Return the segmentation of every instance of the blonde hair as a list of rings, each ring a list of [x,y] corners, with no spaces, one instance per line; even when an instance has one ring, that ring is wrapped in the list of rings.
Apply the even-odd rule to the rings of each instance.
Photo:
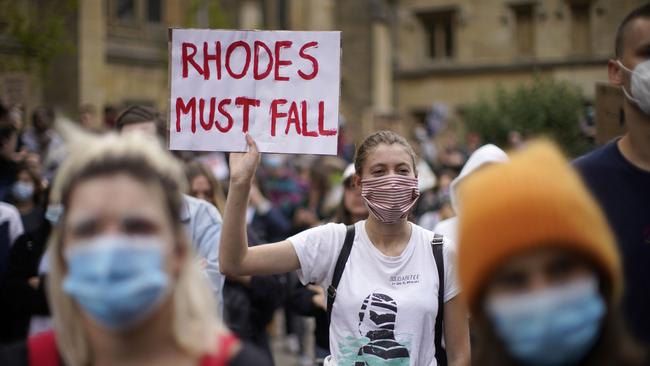
[[[194,356],[216,352],[216,336],[226,330],[216,314],[217,308],[207,281],[198,268],[179,216],[182,203],[181,193],[187,186],[181,165],[167,152],[162,149],[154,138],[136,133],[120,136],[113,134],[102,136],[91,135],[71,127],[69,123],[63,123],[64,136],[68,142],[69,156],[59,170],[53,189],[53,195],[65,208],[72,192],[80,183],[87,179],[118,174],[126,174],[141,182],[159,185],[164,193],[178,247],[186,252],[178,278],[172,290],[173,314],[171,329],[175,341],[181,349]],[[67,215],[66,209],[52,233],[49,244],[51,269],[48,284],[48,291],[59,352],[67,364],[75,366],[87,365],[91,363],[92,351],[79,313],[80,309],[74,300],[61,289],[67,269],[63,254],[63,243],[62,228]]]

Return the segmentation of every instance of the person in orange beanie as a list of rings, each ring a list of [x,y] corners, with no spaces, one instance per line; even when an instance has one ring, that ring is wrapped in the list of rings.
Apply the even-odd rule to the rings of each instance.
[[[513,155],[510,162],[489,167],[476,173],[463,184],[462,191],[458,257],[462,296],[472,313],[477,345],[475,365],[633,365],[641,361],[639,353],[622,328],[617,311],[622,290],[621,264],[612,233],[603,214],[580,180],[555,145],[547,141],[536,141],[520,152]]]

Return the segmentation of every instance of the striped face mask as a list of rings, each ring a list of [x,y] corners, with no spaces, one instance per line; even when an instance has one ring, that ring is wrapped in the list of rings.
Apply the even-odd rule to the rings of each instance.
[[[394,175],[389,175],[380,177],[363,179],[361,182],[361,194],[367,206],[370,213],[379,221],[385,223],[394,223],[402,219],[407,217],[409,211],[414,205],[420,193],[418,187],[418,179],[416,178]]]

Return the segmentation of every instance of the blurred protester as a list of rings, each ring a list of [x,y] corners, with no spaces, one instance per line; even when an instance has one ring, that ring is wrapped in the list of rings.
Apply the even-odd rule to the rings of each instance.
[[[627,133],[622,137],[615,140],[578,159],[574,163],[604,211],[615,233],[623,261],[625,284],[625,291],[623,299],[623,313],[633,334],[646,344],[650,345],[650,271],[650,164],[650,54],[647,50],[650,39],[650,4],[646,4],[630,13],[621,23],[616,34],[615,53],[617,59],[609,61],[608,67],[610,83],[621,87],[625,95],[624,110]]]
[[[26,365],[35,359],[51,364],[61,358],[68,365],[108,364],[205,365],[223,364],[234,365],[266,364],[259,356],[227,332],[216,315],[206,281],[199,272],[180,218],[182,206],[181,191],[185,188],[182,169],[160,146],[139,134],[120,137],[113,135],[101,137],[84,136],[60,170],[55,188],[60,192],[61,202],[65,209],[60,223],[51,237],[52,259],[48,287],[56,331],[44,332],[30,338],[28,342],[5,349],[0,358],[1,365]]]
[[[33,170],[29,169],[25,166],[21,166],[18,171],[15,182],[12,186],[9,200],[20,212],[23,225],[26,232],[34,232],[39,230],[45,220],[44,213],[44,196],[42,180]]]
[[[355,169],[354,164],[350,164],[345,170],[342,177],[342,185],[344,188],[344,192],[342,197],[336,214],[331,221],[337,223],[342,223],[346,225],[351,225],[359,221],[367,219],[368,215],[368,210],[361,194],[360,186],[356,185],[353,178],[356,172]]]
[[[438,190],[437,192],[438,196],[443,196],[451,194],[451,184],[458,175],[458,170],[450,169],[447,168],[442,170],[439,174],[438,179]]]
[[[23,234],[24,230],[19,211],[12,205],[4,202],[0,202],[0,283],[3,279],[6,272],[7,258],[10,248],[18,237]]]
[[[321,224],[321,222],[331,216],[338,205],[340,198],[336,200],[336,204],[332,204],[332,191],[336,191],[335,187],[347,165],[344,160],[338,157],[330,156],[314,158],[308,155],[302,155],[293,161],[293,165],[297,171],[304,185],[307,189],[303,200],[298,203],[293,214],[293,218],[294,232],[301,231]],[[342,194],[342,190],[338,191]]]
[[[6,280],[0,287],[1,295],[6,301],[8,318],[5,323],[6,341],[13,341],[24,340],[29,333],[50,328],[49,312],[45,292],[45,269],[41,262],[45,251],[47,239],[50,233],[50,225],[45,219],[45,204],[46,198],[42,180],[33,169],[24,164],[19,169],[16,181],[11,189],[10,200],[17,208],[20,213],[25,232],[16,239],[9,253]]]
[[[623,328],[618,308],[622,287],[622,271],[614,237],[603,214],[580,180],[554,145],[547,142],[536,142],[513,156],[510,162],[495,165],[474,173],[462,183],[459,223],[459,274],[464,297],[473,316],[473,328],[477,337],[476,364],[489,366],[516,365],[635,365],[640,360]]]
[[[11,123],[13,123],[17,130],[20,131],[23,129],[24,125],[23,117],[24,113],[24,106],[20,104],[13,104],[8,107],[8,116]]]
[[[250,227],[259,241],[256,243],[260,243],[278,240],[287,236],[292,232],[292,224],[277,207],[271,204],[269,200],[264,196],[258,187],[258,184],[254,183],[251,188],[250,195],[249,204],[247,208],[246,222]]]
[[[0,201],[6,201],[14,182],[18,171],[18,164],[14,159],[14,154],[16,151],[18,140],[18,132],[15,125],[9,117],[9,111],[0,103]]]
[[[28,335],[51,329],[51,319],[45,291],[47,273],[47,265],[43,257],[47,246],[47,242],[51,229],[50,223],[45,221],[37,230],[26,232],[16,239],[9,253],[9,259],[6,280],[0,287],[0,297],[5,299],[7,319],[2,324],[6,341],[11,342],[25,340]]]
[[[118,116],[118,111],[115,107],[111,105],[107,105],[104,109],[104,120],[103,125],[102,127],[106,129],[111,130],[115,129],[116,125],[116,120]]]
[[[444,219],[438,223],[433,231],[442,235],[450,239],[452,243],[458,244],[458,217],[455,216],[459,214],[459,204],[462,194],[461,183],[483,167],[508,161],[508,157],[505,152],[495,145],[488,144],[480,147],[472,154],[457,177],[450,183],[450,201],[454,216]]]
[[[9,253],[15,241],[24,231],[18,210],[13,206],[4,202],[0,202],[0,288],[4,285],[9,267]],[[10,320],[9,307],[11,303],[11,299],[7,297],[0,291],[0,325],[0,343],[4,343],[11,340],[11,332],[6,325]]]
[[[80,107],[79,112],[79,117],[80,125],[84,128],[89,131],[99,131],[101,127],[100,126],[98,120],[98,112],[96,107],[92,104],[85,104]]]
[[[283,301],[283,285],[278,276],[271,275],[269,276],[227,276],[223,289],[223,301],[224,305],[223,316],[224,322],[239,338],[252,343],[265,352],[268,363],[273,364],[273,359],[267,329],[273,318],[275,311]],[[213,204],[223,202],[215,205],[223,212],[225,201],[224,193],[219,182],[205,166],[198,162],[191,162],[186,167],[186,173],[190,187],[190,195],[197,198],[203,199]],[[248,221],[248,229],[249,245],[253,246],[262,243]]]
[[[313,316],[315,320],[314,338],[315,344],[315,356],[318,362],[322,362],[326,357],[330,355],[329,340],[329,326],[327,316],[327,307],[325,290],[320,286],[312,284],[305,285],[300,285],[292,292],[290,301],[292,310],[303,316]],[[355,173],[354,165],[350,164],[345,170],[342,177],[344,190],[337,213],[333,218],[332,222],[348,225],[352,225],[359,221],[367,219],[369,213],[361,195],[361,190],[359,186],[355,184],[353,177]]]
[[[296,232],[301,228],[310,227],[318,224],[319,218],[316,212],[308,207],[310,192],[310,180],[312,176],[312,168],[315,159],[310,156],[293,157],[285,154],[264,154],[261,160],[261,166],[256,178],[257,184],[252,185],[246,219],[251,221],[255,231],[263,243],[279,241]],[[303,338],[305,328],[303,320],[294,314],[291,310],[288,301],[283,305],[285,340],[288,352],[304,355]],[[289,273],[284,276],[285,293],[290,294],[298,281],[294,273]],[[289,225],[278,225],[275,231],[270,218]],[[260,215],[268,210],[271,215]],[[266,200],[270,205],[264,204]]]
[[[32,118],[32,124],[22,135],[21,139],[23,144],[27,151],[39,155],[42,163],[42,176],[49,182],[51,182],[58,167],[66,156],[66,152],[64,142],[60,135],[54,130],[53,126],[55,115],[53,109],[46,107],[38,107],[33,111]]]
[[[453,211],[449,194],[444,194],[436,196],[436,205],[432,207],[431,211],[423,213],[417,220],[417,224],[422,227],[435,232],[439,234],[444,235],[443,233],[434,230],[440,222],[442,222],[454,217],[455,215]]]
[[[257,275],[255,276],[227,276],[223,290],[224,304],[224,320],[227,326],[240,338],[256,346],[263,351],[267,362],[273,365],[273,358],[267,329],[273,320],[276,311],[284,301],[285,288],[282,279],[279,275]],[[261,243],[256,237],[254,232],[249,226],[248,231],[249,243],[251,247]]]
[[[416,165],[416,169],[418,173],[418,188],[420,191],[420,196],[412,212],[412,216],[419,218],[422,214],[431,210],[433,206],[437,206],[437,195],[438,179],[428,162],[421,158]]]
[[[438,151],[436,146],[431,136],[427,132],[427,131],[423,125],[417,125],[414,130],[414,138],[418,143],[420,150],[419,155],[425,160],[430,163],[437,162],[438,160]]]
[[[222,215],[225,207],[225,195],[220,183],[208,169],[204,165],[199,162],[189,162],[186,167],[186,174],[190,188],[189,193],[190,196],[204,200],[215,206]]]
[[[225,279],[219,268],[219,238],[221,231],[221,215],[214,206],[205,201],[183,194],[180,216],[195,252],[206,261],[205,272],[210,280],[217,305],[217,309],[222,315],[223,307],[223,287]],[[136,105],[129,108],[121,113],[116,122],[117,131],[122,134],[138,131],[156,139],[160,145],[164,147],[165,131],[165,122],[156,110],[149,107]],[[173,160],[172,156],[164,155],[168,158]]]
[[[338,147],[338,155],[342,158],[347,162],[352,162],[354,158],[355,148],[354,140],[349,132],[348,127],[349,126],[347,121],[341,114],[339,117],[339,124]]]
[[[349,256],[343,271],[340,284],[327,291],[331,296],[330,348],[332,355],[325,361],[325,365],[375,364],[384,365],[402,363],[413,365],[430,365],[443,358],[443,336],[450,365],[469,365],[469,341],[466,312],[458,297],[454,266],[455,251],[448,245],[432,246],[434,234],[408,222],[406,217],[418,198],[416,158],[412,148],[404,138],[392,132],[382,131],[370,135],[358,149],[355,164],[356,173],[353,178],[372,215],[352,226],[357,234],[348,236]],[[227,274],[242,275],[264,273],[282,273],[296,270],[303,284],[315,283],[325,288],[331,285],[336,264],[348,230],[343,224],[329,224],[307,230],[281,242],[248,248],[244,221],[250,188],[260,157],[255,141],[247,134],[248,152],[230,154],[230,186],[226,204],[227,212],[220,249],[222,270]],[[436,273],[436,256],[444,264],[443,277]],[[402,336],[410,336],[410,342],[404,342]],[[439,280],[444,278],[444,285],[440,286]],[[446,239],[438,238],[443,244]]]
[[[299,173],[289,168],[287,159],[287,155],[277,154],[266,154],[262,156],[260,170],[257,175],[257,180],[260,184],[259,188],[264,195],[271,203],[274,207],[278,207],[286,217],[292,218],[297,207],[304,204],[309,187],[308,176],[308,170],[306,170],[307,179],[301,177]]]
[[[442,165],[447,168],[456,169],[456,171],[460,170],[467,158],[467,156],[460,147],[457,136],[453,134],[448,134],[444,141],[443,148],[439,154],[439,160]]]
[[[444,130],[447,124],[449,116],[449,109],[447,105],[441,102],[434,102],[425,117],[425,123],[426,129],[428,136],[433,137],[437,135],[440,131]]]
[[[443,169],[433,182],[433,187],[421,190],[421,195],[415,209],[415,214],[414,221],[420,226],[425,228],[432,231],[439,222],[454,216],[453,210],[451,209],[450,198],[450,184],[457,175],[455,171],[451,169]]]
[[[508,134],[508,144],[510,149],[515,150],[521,149],[524,145],[524,138],[520,132],[515,130],[511,130]]]
[[[290,234],[294,234],[320,225],[332,214],[331,207],[328,207],[327,197],[331,190],[332,183],[338,180],[346,165],[345,161],[337,157],[330,157],[302,155],[292,160],[290,165],[296,170],[300,178],[299,182],[306,188],[305,196],[294,208],[292,215],[292,229]],[[286,342],[288,350],[300,355],[303,363],[310,363],[311,359],[306,352],[307,347],[306,343],[307,327],[304,318],[299,316],[292,308],[291,300],[293,292],[301,286],[298,276],[293,272],[289,272],[286,279],[287,291],[289,295],[285,304],[285,312]],[[283,240],[287,235],[277,239]]]
[[[129,132],[138,131],[150,136],[157,138],[159,143],[164,147],[165,135],[165,121],[158,111],[151,107],[140,105],[134,105],[122,111],[118,116],[116,120],[116,130],[121,134]]]
[[[465,153],[467,156],[471,156],[481,145],[481,141],[482,141],[480,134],[479,134],[475,132],[468,132],[466,135],[466,144]]]

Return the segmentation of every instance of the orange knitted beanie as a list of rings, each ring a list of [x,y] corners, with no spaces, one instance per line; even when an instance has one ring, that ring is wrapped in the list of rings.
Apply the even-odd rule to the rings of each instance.
[[[477,172],[466,180],[461,187],[458,258],[459,262],[459,275],[464,297],[470,309],[476,312],[479,305],[481,291],[494,270],[510,257],[530,249],[550,245],[562,247],[581,253],[598,268],[611,291],[606,294],[610,301],[618,301],[622,288],[621,266],[613,235],[602,212],[580,179],[554,144],[543,140],[532,143],[522,151],[514,154],[510,162],[493,166]]]

